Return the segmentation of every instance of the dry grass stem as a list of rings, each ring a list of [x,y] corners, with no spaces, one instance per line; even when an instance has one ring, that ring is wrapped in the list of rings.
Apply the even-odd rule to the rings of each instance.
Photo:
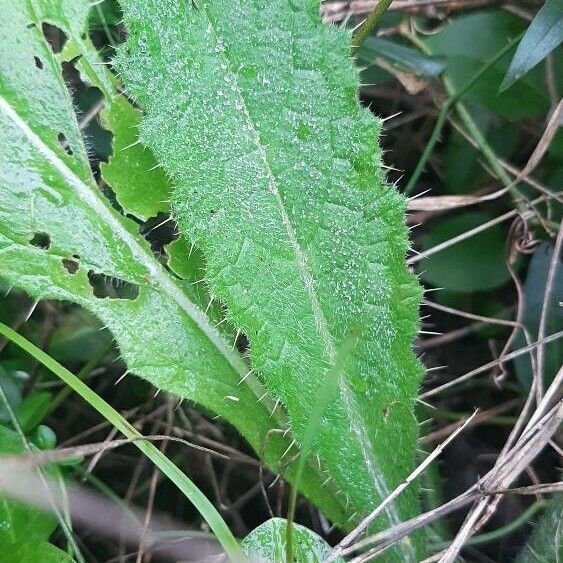
[[[452,441],[470,424],[477,414],[477,410],[456,430],[442,443],[437,447],[424,460],[399,486],[364,519],[358,525],[354,530],[343,539],[333,551],[328,561],[332,560],[344,553],[345,548],[349,547],[370,525],[384,509],[400,495],[418,476],[422,474],[435,459],[439,457],[448,444]]]
[[[419,396],[423,400],[436,395],[452,387],[468,380],[475,376],[487,371],[499,365],[500,363],[508,361],[527,353],[539,346],[540,342],[539,341],[505,355],[503,358],[494,360],[471,371],[455,379],[423,393]],[[541,342],[545,344],[556,341],[563,336],[563,331],[559,331],[545,338]]]
[[[516,209],[511,210],[487,222],[439,244],[408,259],[407,262],[410,265],[417,263],[428,257],[437,253],[458,243],[468,239],[494,226],[502,223],[517,216],[520,212]],[[549,196],[541,196],[530,202],[530,205],[536,205],[548,200]]]
[[[563,221],[559,227],[558,235],[556,241],[549,267],[543,301],[537,339],[541,342],[544,337],[549,313],[548,308],[551,300],[557,269],[560,262],[563,239]],[[545,347],[543,343],[538,346],[537,353],[537,369],[539,385],[543,382],[545,357]],[[541,387],[538,388],[539,395],[541,398]]]

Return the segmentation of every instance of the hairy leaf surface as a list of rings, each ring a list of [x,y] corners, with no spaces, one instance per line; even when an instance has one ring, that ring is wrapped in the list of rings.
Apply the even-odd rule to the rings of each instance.
[[[419,287],[404,265],[408,234],[403,221],[405,201],[384,179],[377,142],[380,124],[358,102],[358,78],[350,60],[350,41],[345,31],[322,25],[316,0],[194,0],[121,0],[130,37],[117,59],[126,87],[145,111],[140,136],[176,183],[171,200],[181,228],[205,253],[210,290],[229,306],[229,318],[246,333],[252,347],[252,361],[273,394],[287,407],[295,435],[299,441],[312,414],[313,399],[340,346],[351,330],[360,329],[362,334],[340,383],[339,393],[326,412],[314,449],[358,515],[364,515],[412,470],[417,432],[412,410],[422,370],[410,347],[418,327]],[[387,511],[387,520],[394,524],[416,511],[416,491],[410,491]],[[402,558],[413,559],[412,546],[404,542]]]
[[[139,224],[117,212],[99,189],[90,168],[85,145],[61,71],[61,60],[74,59],[84,79],[98,87],[106,98],[106,111],[111,112],[118,106],[112,77],[105,71],[83,30],[90,5],[86,0],[30,0],[25,3],[0,2],[0,210],[0,276],[37,298],[70,300],[94,312],[114,334],[129,370],[161,388],[197,402],[236,426],[258,453],[263,450],[267,462],[276,466],[292,437],[269,436],[269,431],[283,422],[281,410],[271,415],[273,403],[241,357],[223,337],[203,312],[206,302],[199,302],[198,292],[165,269],[152,253],[149,245],[139,233]],[[320,490],[324,478],[318,470],[309,470],[302,489],[338,524],[345,524],[343,504],[328,490]],[[55,55],[42,34],[43,21],[59,27],[68,37],[66,49]],[[140,216],[154,208],[146,205],[137,211]],[[99,293],[100,287],[107,289],[107,297]],[[123,183],[121,193],[128,189]]]
[[[286,539],[287,520],[280,518],[273,518],[262,524],[245,537],[241,544],[246,556],[252,561],[287,562]],[[332,549],[325,540],[312,531],[305,527],[297,524],[293,524],[294,545],[293,554],[295,563],[321,563],[329,557]],[[344,563],[344,559],[339,557],[335,561],[339,563]]]
[[[555,561],[560,561],[563,554],[563,541],[561,533],[561,529],[563,517],[563,495],[560,493],[555,493],[549,500],[545,511],[534,525],[533,530],[527,542],[515,560],[516,563],[549,563]]]

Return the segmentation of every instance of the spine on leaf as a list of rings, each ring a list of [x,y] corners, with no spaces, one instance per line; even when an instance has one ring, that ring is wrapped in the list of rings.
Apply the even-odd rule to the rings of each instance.
[[[311,416],[315,397],[345,338],[355,329],[361,334],[326,412],[313,448],[348,504],[352,522],[374,508],[413,469],[417,432],[413,409],[422,370],[410,347],[417,330],[420,288],[404,263],[409,238],[404,223],[405,199],[385,181],[378,144],[379,122],[358,102],[358,77],[350,59],[350,37],[346,31],[322,24],[317,0],[150,0],[121,0],[130,37],[116,57],[127,90],[145,110],[139,134],[174,181],[172,205],[182,231],[204,251],[208,265],[207,278],[211,291],[227,304],[229,318],[246,334],[251,346],[251,359],[272,394],[288,412],[295,437],[299,442]],[[416,490],[408,490],[387,512],[380,525],[394,524],[417,513]],[[415,560],[414,547],[407,541],[401,544],[399,560]]]

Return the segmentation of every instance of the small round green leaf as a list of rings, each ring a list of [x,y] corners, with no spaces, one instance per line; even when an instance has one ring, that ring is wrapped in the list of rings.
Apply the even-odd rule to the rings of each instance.
[[[253,560],[281,563],[286,561],[286,532],[287,520],[280,518],[273,518],[264,523],[251,532],[242,542],[243,550],[246,556]],[[299,563],[311,563],[322,562],[328,557],[332,550],[325,540],[314,532],[303,526],[293,523],[293,546],[294,562]],[[335,560],[344,563],[342,557]]]
[[[57,440],[56,436],[54,432],[49,426],[41,424],[36,428],[31,437],[32,441],[39,449],[43,450],[47,450],[52,449],[56,446]]]

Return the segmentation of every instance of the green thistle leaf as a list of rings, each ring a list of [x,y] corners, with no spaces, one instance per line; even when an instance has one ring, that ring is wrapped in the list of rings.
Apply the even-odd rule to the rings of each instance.
[[[212,292],[228,305],[228,318],[246,334],[252,347],[252,362],[273,394],[288,411],[294,436],[301,441],[325,372],[334,362],[337,350],[351,330],[359,329],[362,334],[339,383],[339,392],[327,411],[313,448],[358,517],[366,514],[412,470],[418,429],[412,411],[422,371],[410,347],[418,328],[419,286],[404,264],[408,238],[404,223],[405,199],[385,182],[378,145],[379,123],[358,101],[358,78],[350,59],[350,39],[346,31],[322,25],[317,0],[250,1],[121,0],[130,37],[116,59],[126,87],[145,112],[139,134],[173,181],[172,206],[184,234],[201,248],[207,261],[207,280]],[[387,521],[394,524],[417,512],[416,490],[411,489],[386,511]],[[415,559],[414,549],[407,541],[401,544],[403,560]]]

